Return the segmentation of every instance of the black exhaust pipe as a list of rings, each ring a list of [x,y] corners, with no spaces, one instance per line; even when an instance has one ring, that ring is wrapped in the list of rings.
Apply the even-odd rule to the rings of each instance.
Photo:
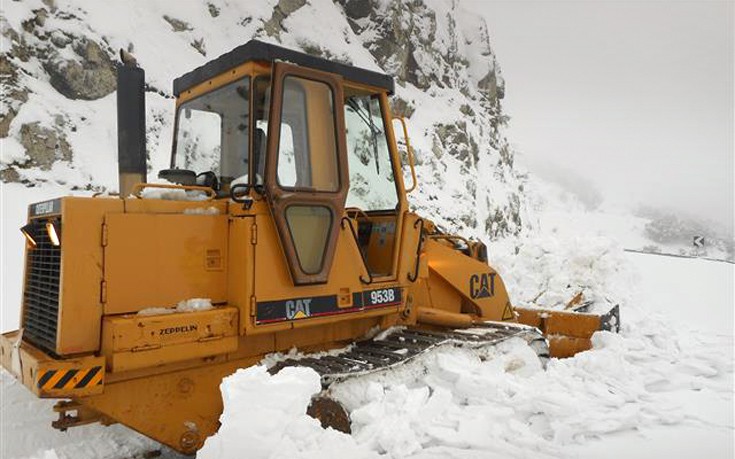
[[[122,63],[117,65],[117,110],[119,191],[122,198],[129,196],[134,186],[139,183],[145,183],[147,179],[146,144],[145,105],[145,71],[137,65],[135,58],[130,54],[122,50],[120,52]]]

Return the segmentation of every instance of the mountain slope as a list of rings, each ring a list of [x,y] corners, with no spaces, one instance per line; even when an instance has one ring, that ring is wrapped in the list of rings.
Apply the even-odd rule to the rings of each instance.
[[[172,79],[255,37],[350,64],[395,74],[398,84],[394,109],[410,119],[412,143],[417,151],[421,184],[412,201],[425,215],[434,215],[440,225],[480,237],[516,234],[522,229],[523,179],[514,168],[513,155],[503,134],[504,115],[499,101],[503,93],[503,81],[489,43],[485,22],[462,10],[455,1],[397,2],[374,0],[310,0],[273,0],[249,3],[217,1],[207,3],[154,1],[142,3],[102,3],[91,0],[33,0],[6,3],[0,23],[3,40],[1,63],[3,91],[9,102],[2,107],[0,127],[0,177],[4,183],[19,182],[29,187],[54,182],[71,190],[116,191],[116,134],[114,98],[115,83],[114,68],[118,48],[134,53],[147,74],[147,112],[149,168],[152,173],[169,165],[173,114]]]

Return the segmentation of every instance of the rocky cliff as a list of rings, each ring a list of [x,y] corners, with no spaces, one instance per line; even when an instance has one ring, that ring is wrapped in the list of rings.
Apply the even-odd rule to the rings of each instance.
[[[170,154],[173,112],[172,79],[250,39],[259,38],[318,55],[395,75],[398,81],[393,111],[408,117],[411,140],[417,154],[420,186],[411,196],[412,205],[447,229],[482,238],[518,234],[524,223],[524,179],[514,167],[513,153],[502,131],[507,121],[500,104],[505,89],[484,21],[451,0],[402,1],[373,0],[271,0],[259,2],[199,1],[100,2],[92,0],[28,0],[4,2],[0,26],[2,37],[0,64],[3,103],[0,113],[0,177],[3,182],[20,182],[30,187],[56,182],[71,190],[115,191],[116,186],[115,78],[113,62],[120,47],[134,53],[147,74],[149,168],[154,171],[167,166]]]

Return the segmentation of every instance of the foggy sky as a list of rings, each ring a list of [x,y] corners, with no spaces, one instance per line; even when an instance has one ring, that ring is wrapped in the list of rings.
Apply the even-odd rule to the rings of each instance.
[[[544,173],[550,163],[595,182],[607,200],[633,208],[640,204],[664,207],[713,220],[733,229],[733,102],[733,33],[735,8],[730,1],[508,1],[462,0],[466,8],[483,15],[488,23],[491,40],[506,81],[505,109],[511,117],[509,137],[520,153],[519,158],[532,172]]]

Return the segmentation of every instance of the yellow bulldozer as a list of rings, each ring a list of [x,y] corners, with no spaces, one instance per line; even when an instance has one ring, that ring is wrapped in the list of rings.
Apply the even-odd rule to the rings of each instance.
[[[321,375],[325,390],[308,410],[324,424],[348,431],[350,416],[328,397],[329,384],[394,367],[440,345],[488,347],[514,337],[525,339],[541,358],[570,356],[590,347],[590,336],[597,330],[619,330],[618,307],[602,315],[583,312],[586,303],[577,295],[563,311],[513,307],[500,275],[489,264],[485,244],[442,232],[430,220],[410,211],[406,196],[418,185],[404,119],[392,116],[389,101],[395,85],[390,76],[253,40],[174,80],[176,116],[170,169],[160,171],[158,182],[146,182],[144,73],[129,54],[118,67],[118,131],[120,196],[67,197],[31,204],[22,233],[27,240],[20,329],[0,336],[1,364],[38,397],[63,399],[54,406],[60,417],[52,425],[60,430],[92,422],[121,423],[182,453],[194,453],[217,428],[222,406],[219,382],[237,369],[259,363],[268,354],[298,349],[305,356],[281,361],[272,371],[286,365],[308,365]],[[340,348],[344,352],[314,353]],[[405,140],[397,143],[396,128]]]

